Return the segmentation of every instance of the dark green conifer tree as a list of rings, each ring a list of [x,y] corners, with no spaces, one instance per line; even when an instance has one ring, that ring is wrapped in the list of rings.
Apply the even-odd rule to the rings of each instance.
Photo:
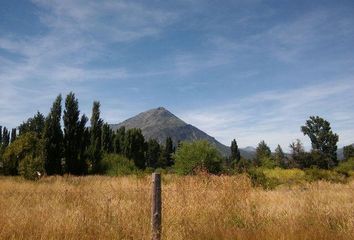
[[[240,152],[236,141],[235,138],[231,143],[231,155],[230,157],[231,161],[231,165],[232,165],[236,166],[239,162],[241,158]]]
[[[286,157],[280,145],[278,144],[277,148],[275,149],[274,156],[275,163],[279,166],[281,166],[283,168],[288,167],[285,165],[287,165],[286,161]]]
[[[255,160],[256,165],[260,166],[261,163],[263,159],[270,158],[271,156],[271,151],[267,144],[266,144],[264,140],[262,140],[258,145],[256,149],[256,162]]]

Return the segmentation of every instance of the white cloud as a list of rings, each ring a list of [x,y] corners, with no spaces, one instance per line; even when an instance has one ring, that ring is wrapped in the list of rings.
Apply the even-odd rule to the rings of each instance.
[[[130,74],[123,66],[96,67],[91,63],[103,57],[107,50],[107,45],[114,43],[126,43],[136,41],[146,37],[156,37],[162,30],[176,19],[176,14],[162,9],[152,8],[136,2],[126,1],[102,1],[34,0],[33,2],[39,9],[37,15],[43,25],[41,35],[25,36],[13,34],[0,36],[0,49],[4,50],[6,54],[0,57],[0,81],[2,88],[2,93],[0,97],[0,107],[1,117],[0,124],[15,127],[19,122],[33,114],[37,108],[45,113],[57,94],[72,91],[87,98],[91,96],[97,96],[94,89],[102,81],[117,81],[132,77],[141,77],[139,73]],[[153,75],[159,73],[149,71],[146,75]],[[90,94],[83,94],[91,89]]]
[[[333,131],[339,134],[340,138],[340,145],[345,145],[353,142],[354,131],[352,127],[354,123],[353,103],[354,79],[351,78],[346,80],[332,82],[315,85],[305,86],[301,88],[290,90],[278,90],[274,91],[260,92],[245,98],[235,99],[221,105],[210,106],[200,109],[192,109],[188,111],[183,111],[179,114],[185,121],[197,126],[211,135],[215,137],[223,143],[229,145],[232,139],[236,138],[241,146],[245,147],[250,145],[255,146],[260,140],[264,139],[274,149],[278,143],[286,150],[289,143],[295,139],[300,138],[309,147],[309,140],[300,132],[300,128],[311,115],[320,115],[331,122]]]

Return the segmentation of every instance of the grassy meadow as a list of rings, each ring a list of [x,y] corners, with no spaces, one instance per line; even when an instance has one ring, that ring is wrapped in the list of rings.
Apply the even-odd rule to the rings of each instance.
[[[230,176],[214,176],[202,174],[197,176],[189,176],[163,175],[162,195],[163,199],[163,239],[354,239],[354,181],[345,184],[320,181],[291,185],[281,185],[272,190],[254,187],[246,175]],[[0,239],[150,239],[150,176],[131,176],[119,177],[96,176],[80,177],[46,177],[35,182],[16,177],[0,177]],[[300,173],[291,173],[297,176]]]

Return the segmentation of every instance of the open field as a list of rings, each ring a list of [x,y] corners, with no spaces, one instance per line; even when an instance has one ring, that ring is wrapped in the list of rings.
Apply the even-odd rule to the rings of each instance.
[[[251,187],[249,179],[244,176],[210,176],[206,175],[182,177],[166,174],[163,178],[163,239],[354,239],[354,181],[347,184],[336,184],[324,182],[317,182],[290,187],[280,187],[271,191]],[[0,177],[0,239],[150,239],[150,176],[139,177],[133,176],[115,177],[91,176],[89,177],[48,177],[36,182],[25,181],[19,178]]]

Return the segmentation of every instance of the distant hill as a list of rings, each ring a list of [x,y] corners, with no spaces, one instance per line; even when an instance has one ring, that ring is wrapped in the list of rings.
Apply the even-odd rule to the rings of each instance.
[[[158,108],[149,110],[141,113],[118,124],[112,124],[110,125],[113,130],[115,130],[123,126],[124,126],[128,129],[135,128],[140,128],[143,134],[146,139],[156,139],[160,144],[164,144],[167,137],[171,137],[175,144],[179,141],[183,141],[206,140],[216,147],[224,156],[230,155],[230,148],[224,145],[217,141],[214,137],[210,136],[204,132],[197,128],[191,125],[186,123],[182,120],[163,107]],[[249,148],[246,150],[240,149],[241,155],[246,158],[251,158],[254,156],[254,152]]]

